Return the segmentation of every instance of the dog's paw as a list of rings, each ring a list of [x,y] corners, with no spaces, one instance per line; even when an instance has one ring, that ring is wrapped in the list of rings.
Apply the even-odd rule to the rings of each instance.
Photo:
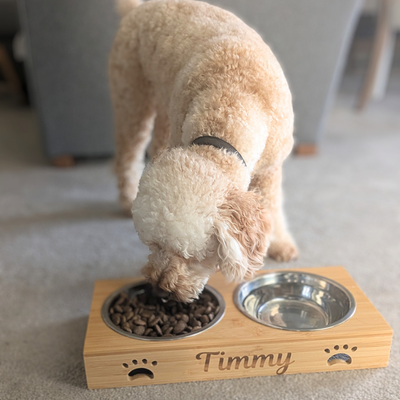
[[[285,240],[283,241],[272,241],[268,250],[267,255],[271,258],[275,259],[276,261],[283,262],[294,260],[298,257],[298,250],[295,244],[290,240]]]
[[[132,217],[131,208],[129,204],[125,204],[121,203],[121,212],[125,217],[130,218]]]
[[[133,201],[131,196],[127,196],[122,194],[120,194],[120,204],[124,214],[125,214],[126,217],[132,217],[132,211],[131,213],[132,203]]]

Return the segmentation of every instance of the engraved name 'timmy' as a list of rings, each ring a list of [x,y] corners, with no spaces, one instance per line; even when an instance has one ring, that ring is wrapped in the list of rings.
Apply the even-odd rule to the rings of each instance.
[[[234,363],[234,369],[239,369],[242,363],[243,368],[247,369],[252,368],[263,368],[268,358],[268,366],[273,367],[277,366],[276,374],[281,375],[285,373],[289,367],[294,361],[290,361],[291,359],[292,353],[288,353],[284,361],[282,361],[283,357],[283,353],[278,353],[276,361],[275,360],[275,356],[272,354],[265,355],[243,356],[242,357],[238,356],[225,358],[225,351],[219,352],[201,352],[196,355],[196,360],[201,360],[204,354],[204,372],[208,372],[210,365],[210,363],[217,362],[216,357],[212,356],[219,356],[218,367],[219,370],[231,370]],[[257,365],[258,359],[261,362]]]

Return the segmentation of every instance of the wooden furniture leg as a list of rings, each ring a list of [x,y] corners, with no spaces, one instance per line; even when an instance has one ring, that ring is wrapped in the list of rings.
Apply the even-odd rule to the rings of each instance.
[[[389,43],[391,39],[391,12],[393,5],[393,0],[380,0],[380,6],[376,31],[375,33],[372,51],[366,76],[364,82],[356,107],[360,111],[364,109],[366,105],[373,95],[374,91],[376,88],[377,80],[382,69],[388,61],[384,62],[385,54],[387,56]]]
[[[294,154],[298,156],[309,156],[316,155],[318,152],[318,148],[316,144],[310,143],[300,143],[295,146],[294,150]]]
[[[51,164],[56,167],[63,168],[67,168],[75,166],[75,159],[70,155],[58,155],[60,156],[53,157],[51,160]]]

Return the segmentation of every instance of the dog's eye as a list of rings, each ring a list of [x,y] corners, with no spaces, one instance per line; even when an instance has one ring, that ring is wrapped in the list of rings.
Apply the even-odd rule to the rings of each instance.
[[[161,249],[161,247],[156,243],[151,243],[149,246],[149,249],[153,252],[162,250]]]

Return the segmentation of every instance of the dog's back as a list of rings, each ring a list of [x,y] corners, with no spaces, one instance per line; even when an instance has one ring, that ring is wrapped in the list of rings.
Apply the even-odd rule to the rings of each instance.
[[[184,0],[170,0],[166,1],[148,1],[137,8],[124,19],[122,27],[132,42],[137,41],[136,51],[143,75],[150,83],[155,92],[157,105],[169,116],[170,138],[170,146],[189,144],[199,134],[195,132],[185,136],[184,122],[194,99],[207,92],[208,107],[214,110],[218,107],[224,115],[225,102],[236,108],[245,107],[248,117],[240,116],[235,130],[247,124],[249,129],[231,133],[225,128],[225,139],[233,145],[243,149],[247,159],[253,158],[254,162],[249,164],[254,167],[256,161],[264,158],[257,150],[254,154],[246,154],[247,149],[264,149],[267,138],[271,141],[272,148],[276,148],[276,141],[286,141],[287,145],[283,146],[281,158],[285,158],[292,146],[292,131],[293,119],[290,91],[280,66],[270,49],[256,32],[231,13],[203,2]],[[222,121],[227,118],[221,115],[212,115],[210,119]],[[278,103],[280,110],[278,114],[275,109]],[[209,131],[217,128],[214,126],[208,126]],[[245,136],[247,142],[240,143]],[[192,127],[193,123],[186,122]]]
[[[231,13],[203,2],[186,0],[168,0],[166,1],[149,1],[144,3],[129,14],[125,23],[130,25],[131,34],[135,30],[140,43],[139,56],[145,74],[155,87],[164,86],[173,83],[174,79],[178,73],[185,69],[195,69],[209,56],[210,50],[214,52],[224,48],[228,42],[232,46],[241,47],[262,48],[265,53],[270,51],[256,32],[251,29],[238,18]],[[273,57],[272,53],[264,55]],[[213,59],[214,64],[219,60]]]

